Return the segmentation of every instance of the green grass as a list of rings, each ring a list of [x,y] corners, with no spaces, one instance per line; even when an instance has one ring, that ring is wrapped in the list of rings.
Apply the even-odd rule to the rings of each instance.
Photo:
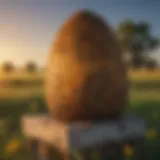
[[[7,142],[12,138],[18,139],[21,142],[22,146],[24,145],[23,143],[25,142],[20,129],[20,121],[21,115],[25,114],[26,113],[33,113],[32,108],[35,104],[36,102],[37,109],[36,107],[36,112],[44,112],[45,110],[46,105],[43,98],[41,97],[35,97],[27,100],[13,100],[9,101],[3,100],[0,101],[1,110],[0,115],[2,122],[6,124],[4,125],[0,125],[3,129],[3,133],[0,134],[0,141],[1,139],[0,148],[0,154],[4,159],[5,147],[7,146]],[[140,116],[146,119],[147,121],[148,128],[153,128],[157,131],[157,136],[153,137],[152,140],[148,140],[145,145],[146,149],[150,151],[146,154],[148,154],[148,157],[153,160],[157,160],[159,159],[155,158],[159,154],[158,150],[160,147],[160,127],[159,123],[160,119],[160,100],[156,100],[148,99],[150,100],[136,101],[131,101],[127,112],[133,114]],[[4,160],[18,160],[22,159],[25,160],[26,155],[25,148],[25,147],[22,147],[20,151],[19,149],[15,154],[10,154],[11,158],[7,158]]]
[[[43,96],[43,90],[42,83],[35,85],[41,79],[43,79],[41,75],[39,76],[27,75],[23,76],[21,75],[17,76],[13,75],[8,78],[9,86],[5,87],[1,86],[0,89],[0,159],[7,160],[28,160],[25,149],[24,144],[25,146],[25,140],[21,132],[21,128],[20,119],[23,114],[28,113],[38,112],[42,112],[46,111],[46,105]],[[145,147],[146,151],[146,156],[145,160],[160,160],[160,123],[159,125],[160,117],[160,74],[154,74],[150,73],[150,75],[146,74],[139,74],[137,73],[129,77],[131,81],[131,86],[129,94],[129,102],[127,112],[131,114],[135,114],[145,118],[147,122],[148,129],[153,129],[156,131],[156,135],[146,141]],[[8,143],[11,139],[15,139],[21,142],[21,148],[14,153],[6,153],[6,148]],[[18,85],[13,84],[14,80],[19,80],[23,81],[23,86],[22,83]],[[0,81],[7,79],[7,76],[1,76]]]
[[[23,135],[21,132],[21,124],[20,122],[21,116],[27,113],[44,112],[45,112],[45,103],[42,97],[38,97],[35,96],[24,99],[13,99],[12,96],[10,100],[5,99],[1,99],[0,102],[0,131],[3,131],[1,132],[0,133],[0,159],[2,158],[6,160],[27,160],[27,157],[25,149],[26,149],[25,142]],[[11,139],[14,139],[18,141],[22,145],[20,149],[14,153],[6,153],[8,141],[9,143]]]

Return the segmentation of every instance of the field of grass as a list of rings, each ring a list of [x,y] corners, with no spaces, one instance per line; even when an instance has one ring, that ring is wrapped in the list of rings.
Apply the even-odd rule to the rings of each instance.
[[[0,160],[27,160],[27,156],[25,150],[25,140],[20,130],[20,118],[23,114],[27,113],[31,113],[42,112],[46,111],[46,106],[45,102],[43,98],[43,78],[42,74],[34,75],[16,75],[0,75],[0,82],[4,81],[8,82],[6,86],[0,85]],[[139,115],[143,117],[147,120],[148,128],[146,132],[146,142],[145,146],[146,152],[146,156],[145,160],[160,160],[160,123],[159,125],[160,117],[160,71],[152,72],[148,72],[142,71],[140,72],[129,72],[129,77],[131,84],[129,95],[129,102],[127,112],[134,114]]]

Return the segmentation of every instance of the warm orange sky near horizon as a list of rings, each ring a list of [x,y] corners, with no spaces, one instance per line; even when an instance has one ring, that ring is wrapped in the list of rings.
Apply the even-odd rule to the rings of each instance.
[[[160,14],[159,6],[155,3],[148,0],[140,0],[142,1],[135,0],[134,3],[130,0],[114,0],[110,1],[100,0],[99,1],[93,0],[80,0],[71,0],[68,2],[62,0],[61,3],[57,0],[26,0],[22,1],[18,0],[0,0],[0,65],[5,61],[12,61],[16,65],[23,65],[28,61],[34,61],[41,66],[45,64],[53,41],[56,35],[56,31],[58,30],[59,26],[63,24],[64,20],[70,16],[75,10],[83,8],[88,8],[93,10],[101,14],[110,22],[113,27],[117,27],[118,24],[123,20],[127,18],[131,18],[135,21],[143,20],[147,20],[153,24],[152,28],[155,35],[160,37],[160,22],[158,16],[156,16]],[[160,48],[158,48],[152,56],[160,61]]]
[[[32,61],[32,60],[37,62],[39,63],[38,64],[42,65],[45,63],[49,48],[51,47],[49,46],[51,42],[47,41],[47,39],[46,38],[46,43],[43,44],[38,42],[40,41],[35,39],[43,39],[36,36],[32,33],[33,32],[29,33],[30,28],[27,29],[25,25],[25,22],[22,21],[22,18],[19,19],[16,14],[12,17],[18,21],[16,22],[9,19],[5,20],[1,20],[5,23],[1,23],[0,21],[0,66],[4,61],[11,61],[17,65],[22,65],[27,61]],[[20,23],[20,25],[16,25],[19,23]],[[38,57],[40,58],[38,62],[38,58]],[[44,62],[40,62],[43,61],[44,59]],[[31,24],[33,24],[32,21]],[[37,34],[36,31],[35,34]]]

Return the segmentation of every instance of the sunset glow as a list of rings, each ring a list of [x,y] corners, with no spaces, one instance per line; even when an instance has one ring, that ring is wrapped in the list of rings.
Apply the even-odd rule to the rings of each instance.
[[[137,0],[133,4],[129,1],[114,1],[111,3],[105,0],[103,4],[100,0],[98,4],[95,0],[87,2],[83,1],[69,1],[73,3],[68,4],[64,1],[60,4],[58,0],[52,1],[46,0],[45,2],[41,0],[38,1],[39,3],[35,5],[34,1],[30,0],[25,3],[20,3],[20,1],[14,0],[18,3],[12,3],[12,1],[6,1],[1,0],[0,3],[0,64],[7,60],[12,61],[17,65],[23,65],[27,60],[32,60],[41,65],[45,65],[47,55],[56,34],[56,32],[63,23],[66,18],[74,11],[81,8],[86,8],[93,9],[103,15],[110,22],[112,26],[116,28],[117,26],[123,19],[130,18],[136,21],[143,20],[149,21],[153,25],[152,29],[154,34],[160,36],[160,23],[158,17],[155,15],[159,15],[159,11],[158,5],[147,1],[141,5],[139,1]],[[154,57],[160,60],[160,48],[156,52]]]

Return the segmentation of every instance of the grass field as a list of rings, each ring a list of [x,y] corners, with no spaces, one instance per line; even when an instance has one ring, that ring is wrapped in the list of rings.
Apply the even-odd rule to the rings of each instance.
[[[7,82],[4,86],[0,83],[0,160],[27,160],[27,156],[25,150],[25,140],[20,130],[20,118],[23,114],[28,113],[44,112],[46,107],[45,102],[43,98],[43,74],[32,75],[24,74],[17,75],[11,74],[13,75],[0,75],[0,82]],[[139,72],[129,72],[129,77],[131,84],[129,95],[129,102],[127,112],[134,114],[139,115],[147,119],[148,125],[148,131],[146,131],[146,145],[145,143],[146,151],[146,156],[145,160],[160,160],[160,123],[159,125],[160,118],[160,71],[150,72],[143,71]]]

